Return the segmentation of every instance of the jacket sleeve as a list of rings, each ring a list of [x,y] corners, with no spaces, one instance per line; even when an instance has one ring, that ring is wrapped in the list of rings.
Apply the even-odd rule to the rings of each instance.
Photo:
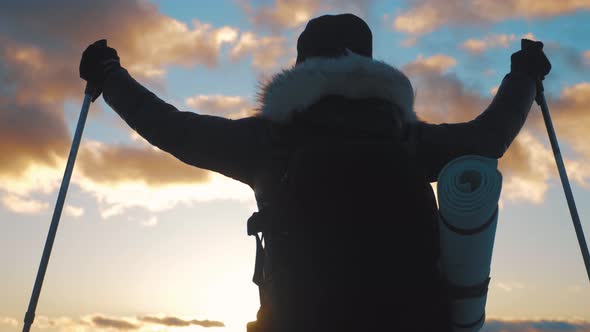
[[[194,166],[220,173],[250,185],[264,155],[270,144],[266,138],[270,128],[269,122],[263,118],[252,117],[235,120],[212,116],[180,111],[159,98],[132,78],[124,68],[107,75],[103,90],[103,96],[108,105],[120,115],[131,128],[153,145],[171,154],[181,161]]]
[[[428,179],[432,182],[437,181],[438,174],[448,162],[463,155],[474,154],[497,159],[501,158],[521,129],[524,124],[536,94],[536,85],[533,79],[519,73],[509,73],[503,80],[496,95],[486,110],[475,119],[466,123],[442,124],[431,124],[423,122],[417,123],[411,130],[418,160],[426,169]]]

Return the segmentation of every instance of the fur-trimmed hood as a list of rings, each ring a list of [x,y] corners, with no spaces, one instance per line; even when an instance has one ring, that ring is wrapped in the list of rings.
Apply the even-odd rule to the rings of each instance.
[[[258,96],[260,116],[267,118],[276,123],[288,123],[294,113],[305,110],[325,96],[331,95],[341,96],[351,99],[375,98],[385,100],[397,106],[392,108],[392,112],[401,112],[401,118],[406,124],[418,121],[417,117],[413,109],[414,99],[414,91],[408,78],[399,70],[383,62],[352,53],[338,58],[313,58],[277,74],[267,83],[262,85]]]

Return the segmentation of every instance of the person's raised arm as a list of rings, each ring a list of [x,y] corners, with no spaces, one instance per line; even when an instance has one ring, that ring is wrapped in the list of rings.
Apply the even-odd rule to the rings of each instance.
[[[521,129],[525,122],[536,95],[536,81],[544,79],[551,69],[550,63],[542,50],[543,43],[535,41],[534,48],[518,51],[511,55],[511,72],[505,76],[494,98],[486,110],[472,121],[461,123],[454,123],[432,124],[420,122],[411,128],[412,138],[416,147],[416,152],[419,160],[426,169],[427,176],[431,182],[435,182],[439,173],[448,162],[463,155],[474,154],[492,158],[501,158]]]
[[[106,41],[102,40],[89,46],[84,52],[80,65],[80,76],[98,88],[94,100],[102,93],[106,103],[121,116],[130,127],[152,144],[190,165],[218,172],[248,184],[252,184],[252,178],[268,148],[267,136],[270,130],[270,125],[266,120],[256,117],[232,120],[221,117],[202,115],[191,112],[182,112],[159,98],[132,78],[126,70],[122,68],[116,51],[106,45]]]

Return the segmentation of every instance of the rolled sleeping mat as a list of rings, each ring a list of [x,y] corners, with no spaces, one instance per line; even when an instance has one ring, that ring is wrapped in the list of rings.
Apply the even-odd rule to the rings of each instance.
[[[497,170],[498,160],[475,155],[468,155],[452,160],[442,169],[438,178],[437,188],[439,211],[440,247],[441,245],[440,268],[446,281],[451,302],[452,321],[456,332],[468,332],[479,331],[485,322],[485,310],[492,255],[498,216],[498,206],[502,183],[502,174]]]

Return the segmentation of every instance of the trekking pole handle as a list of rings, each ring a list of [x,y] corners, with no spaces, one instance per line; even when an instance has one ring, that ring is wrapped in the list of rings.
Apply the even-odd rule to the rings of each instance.
[[[48,264],[60,219],[64,204],[74,165],[81,139],[89,108],[92,101],[92,93],[94,90],[91,86],[87,85],[85,89],[85,95],[82,107],[73,140],[65,170],[52,218],[41,260],[32,293],[28,308],[24,318],[23,332],[29,332],[34,320],[37,305]]]

